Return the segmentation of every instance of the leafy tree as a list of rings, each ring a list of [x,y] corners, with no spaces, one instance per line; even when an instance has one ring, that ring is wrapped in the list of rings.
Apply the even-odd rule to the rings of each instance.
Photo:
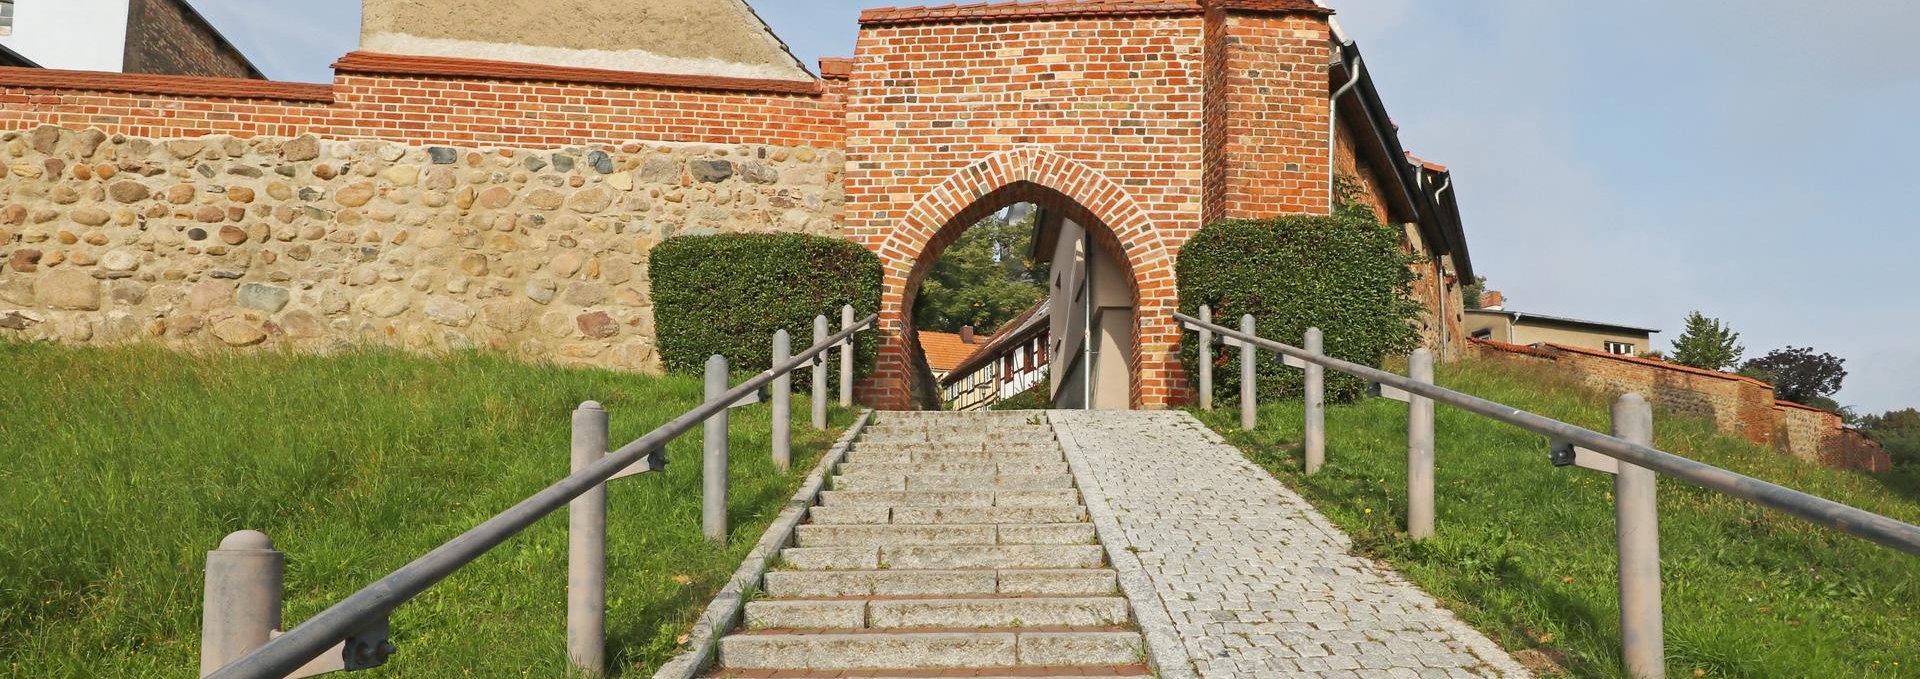
[[[1673,351],[1669,360],[1679,364],[1702,369],[1719,371],[1727,369],[1739,364],[1745,348],[1738,343],[1739,334],[1733,331],[1718,319],[1706,317],[1697,310],[1687,316],[1685,330],[1673,343]]]
[[[971,227],[944,251],[922,286],[914,307],[916,329],[957,333],[963,326],[971,325],[984,336],[1045,298],[1048,274],[1047,264],[1030,258],[1035,213],[1029,209],[1019,220],[1010,222],[1001,214],[990,216]]]
[[[1902,410],[1892,411],[1879,415],[1868,415],[1861,418],[1858,424],[1861,431],[1883,445],[1898,466],[1920,466],[1920,410],[1907,408]]]
[[[1760,358],[1749,361],[1742,367],[1740,374],[1771,382],[1774,386],[1777,397],[1792,402],[1810,405],[1815,399],[1829,397],[1840,389],[1845,376],[1844,359],[1825,353],[1816,354],[1811,348],[1790,347],[1773,351]]]
[[[1486,292],[1487,277],[1482,276],[1476,276],[1473,282],[1463,287],[1464,308],[1471,310],[1482,308],[1482,299]]]

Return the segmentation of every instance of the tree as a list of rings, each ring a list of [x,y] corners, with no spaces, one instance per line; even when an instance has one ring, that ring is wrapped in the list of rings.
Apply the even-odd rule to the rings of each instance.
[[[1673,343],[1673,351],[1669,360],[1679,364],[1702,369],[1720,371],[1739,364],[1745,348],[1738,343],[1739,334],[1721,323],[1719,319],[1706,317],[1697,310],[1687,316],[1685,330]]]
[[[1847,373],[1844,367],[1844,360],[1830,354],[1816,353],[1810,348],[1789,347],[1773,351],[1760,358],[1749,361],[1742,367],[1740,374],[1771,382],[1779,399],[1809,405],[1817,399],[1828,397],[1839,391]]]
[[[1482,300],[1486,292],[1487,277],[1482,276],[1476,276],[1474,281],[1463,287],[1462,291],[1465,308],[1471,310],[1482,309]]]
[[[1920,410],[1907,408],[1902,410],[1892,411],[1879,415],[1868,415],[1861,418],[1859,424],[1861,431],[1884,446],[1897,466],[1920,465]]]
[[[914,307],[916,329],[955,333],[968,324],[985,336],[1046,297],[1047,265],[1030,258],[1034,211],[1028,209],[1018,221],[1010,222],[1001,214],[991,215],[968,229],[944,251],[923,283]]]

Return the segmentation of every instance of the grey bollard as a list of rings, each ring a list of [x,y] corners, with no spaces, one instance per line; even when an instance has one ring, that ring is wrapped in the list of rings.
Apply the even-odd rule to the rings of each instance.
[[[827,410],[829,366],[827,351],[815,356],[813,367],[813,378],[811,398],[811,421],[813,428],[823,430],[827,428]],[[829,324],[825,315],[817,315],[814,320],[814,347],[823,344],[829,336]]]
[[[1304,469],[1309,476],[1316,473],[1323,467],[1325,455],[1325,427],[1324,366],[1309,360],[1304,370],[1304,420],[1303,427]],[[1315,356],[1324,356],[1323,335],[1319,328],[1313,327],[1306,330],[1304,338],[1305,350]]]
[[[1665,674],[1658,525],[1656,499],[1657,473],[1621,460],[1615,477],[1616,533],[1617,537],[1623,658],[1629,675],[1635,679],[1663,679]],[[1627,441],[1649,446],[1653,445],[1653,417],[1651,405],[1638,394],[1629,393],[1620,397],[1613,406],[1613,436]]]
[[[791,468],[791,391],[792,383],[791,372],[784,372],[775,377],[771,385],[771,457],[776,468],[784,472]],[[789,332],[783,329],[774,334],[772,353],[772,362],[776,367],[791,359],[791,341]]]
[[[1240,368],[1241,375],[1240,396],[1240,422],[1242,430],[1251,430],[1255,428],[1257,420],[1256,348],[1250,340],[1241,343]],[[1240,331],[1250,337],[1255,335],[1256,319],[1250,314],[1246,314],[1241,317]]]
[[[840,349],[840,363],[841,375],[839,389],[839,404],[843,407],[851,407],[853,398],[853,382],[855,371],[854,353],[856,348],[853,334],[849,336]],[[841,331],[850,330],[855,324],[855,311],[852,305],[844,305],[841,311]]]
[[[704,422],[703,441],[703,485],[702,514],[704,535],[711,540],[725,542],[728,532],[727,519],[728,489],[728,409],[722,409]],[[709,403],[716,401],[728,390],[729,362],[725,357],[714,354],[705,365],[705,401]]]
[[[1416,394],[1408,394],[1408,503],[1407,530],[1410,538],[1416,540],[1430,539],[1434,534],[1435,454],[1434,404],[1433,399]],[[1415,350],[1409,358],[1408,378],[1428,385],[1434,382],[1434,356],[1426,347]]]
[[[1199,405],[1204,410],[1213,411],[1213,333],[1209,327],[1202,325],[1198,331],[1199,341],[1199,358],[1197,367],[1199,372]],[[1212,322],[1212,311],[1209,305],[1201,305],[1197,316],[1204,325]]]
[[[205,581],[200,668],[200,676],[205,677],[266,643],[280,627],[284,577],[284,554],[274,549],[269,537],[257,531],[241,530],[226,536],[216,549],[208,552]]]
[[[569,503],[569,527],[567,651],[571,666],[596,677],[605,673],[605,610],[607,507],[607,485],[602,482]],[[577,472],[601,460],[606,454],[609,441],[609,415],[598,402],[589,401],[581,404],[572,414],[571,470]]]

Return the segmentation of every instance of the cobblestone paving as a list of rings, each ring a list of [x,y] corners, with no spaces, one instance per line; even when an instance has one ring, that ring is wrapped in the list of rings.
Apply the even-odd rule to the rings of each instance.
[[[1470,628],[1392,570],[1349,553],[1350,539],[1302,499],[1186,413],[1056,411],[1049,413],[1103,540],[1114,559],[1164,677],[1527,677],[1529,673],[1489,639]]]

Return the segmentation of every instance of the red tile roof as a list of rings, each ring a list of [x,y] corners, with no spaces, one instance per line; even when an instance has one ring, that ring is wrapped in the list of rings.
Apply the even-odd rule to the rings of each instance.
[[[331,103],[334,99],[333,85],[329,84],[292,83],[251,79],[139,74],[16,67],[0,67],[0,86],[39,88],[62,90],[86,90],[197,97],[243,99],[263,99]]]
[[[1019,315],[1003,324],[997,332],[983,342],[956,368],[956,372],[965,371],[969,372],[997,357],[1030,322],[1036,322],[1036,315],[1043,317],[1049,307],[1049,299],[1043,299]]]
[[[573,83],[780,94],[817,95],[825,90],[819,81],[778,80],[671,74],[560,66],[463,58],[398,55],[357,51],[348,54],[333,64],[333,68],[342,72],[427,76],[447,76],[505,80]]]
[[[1196,14],[1213,7],[1234,11],[1332,14],[1310,0],[1039,0],[912,7],[882,7],[863,11],[859,19],[862,26],[985,21],[1038,20],[1090,17],[1138,16]]]
[[[1430,171],[1445,173],[1451,171],[1446,166],[1419,158],[1409,151],[1404,154],[1409,161],[1417,164]]]
[[[959,365],[975,351],[978,345],[963,343],[960,334],[930,331],[917,331],[921,349],[933,371],[944,373],[952,370]]]

